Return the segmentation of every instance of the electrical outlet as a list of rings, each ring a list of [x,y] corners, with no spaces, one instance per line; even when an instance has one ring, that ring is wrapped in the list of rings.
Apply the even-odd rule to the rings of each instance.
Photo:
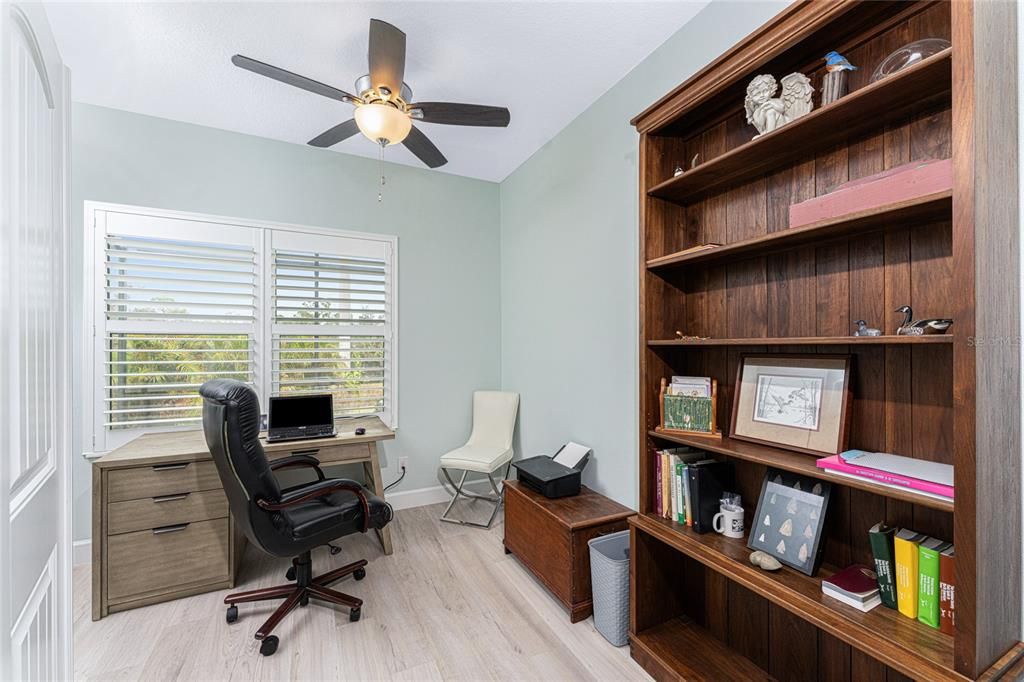
[[[399,470],[404,470],[408,471],[408,456],[404,456],[399,458],[398,462]]]

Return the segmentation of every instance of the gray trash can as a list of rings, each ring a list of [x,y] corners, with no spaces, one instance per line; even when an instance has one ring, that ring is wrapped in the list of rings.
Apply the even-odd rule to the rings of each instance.
[[[625,530],[591,539],[588,543],[590,550],[594,623],[597,630],[614,646],[625,646],[628,642],[629,610],[629,531]]]

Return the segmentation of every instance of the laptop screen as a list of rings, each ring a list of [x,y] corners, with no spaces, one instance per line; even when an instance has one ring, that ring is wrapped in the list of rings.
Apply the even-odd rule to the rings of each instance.
[[[271,397],[269,405],[269,430],[329,425],[333,423],[333,403],[331,394],[316,395],[290,396]]]

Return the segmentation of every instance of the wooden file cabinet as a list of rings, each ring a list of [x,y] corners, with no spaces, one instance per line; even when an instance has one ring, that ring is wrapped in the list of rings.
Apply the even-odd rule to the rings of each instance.
[[[160,458],[117,458],[96,460],[93,472],[93,620],[114,612],[207,591],[233,587],[235,582],[236,553],[241,543],[232,542],[233,524],[215,466],[208,453],[204,457]]]
[[[514,554],[554,595],[570,611],[570,621],[575,623],[592,615],[590,560],[588,541],[594,537],[627,529],[627,520],[635,512],[583,486],[579,495],[557,499],[548,499],[515,481],[506,481],[504,491],[505,523],[504,552]]]

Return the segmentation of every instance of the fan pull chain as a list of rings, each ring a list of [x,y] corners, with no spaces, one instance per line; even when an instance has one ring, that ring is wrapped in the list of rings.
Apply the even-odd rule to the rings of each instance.
[[[378,203],[382,202],[383,194],[383,189],[386,183],[386,179],[384,173],[383,160],[383,156],[385,144],[382,141],[379,146],[379,161],[380,183],[380,188],[378,194]]]

